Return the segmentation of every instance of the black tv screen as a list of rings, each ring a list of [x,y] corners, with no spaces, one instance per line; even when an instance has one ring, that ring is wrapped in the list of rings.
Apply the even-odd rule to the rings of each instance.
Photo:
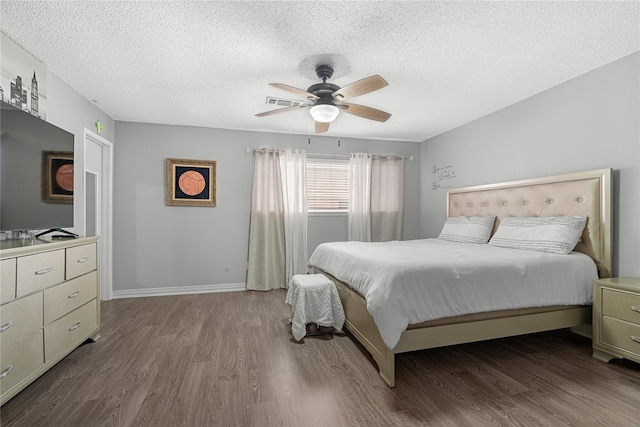
[[[67,228],[73,226],[73,199],[74,135],[30,114],[1,101],[0,125],[1,129],[0,144],[0,231],[29,230],[40,230],[54,228]]]

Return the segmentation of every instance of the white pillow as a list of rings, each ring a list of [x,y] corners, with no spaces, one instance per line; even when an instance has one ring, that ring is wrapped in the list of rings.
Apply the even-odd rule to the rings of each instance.
[[[496,232],[488,243],[500,247],[531,250],[562,254],[568,254],[574,249],[580,238],[587,221],[587,216],[559,216],[555,217],[506,217],[502,219]]]
[[[475,216],[471,217],[461,216],[456,217],[450,217],[446,219],[442,231],[437,238],[454,242],[486,244],[491,234],[496,216]]]

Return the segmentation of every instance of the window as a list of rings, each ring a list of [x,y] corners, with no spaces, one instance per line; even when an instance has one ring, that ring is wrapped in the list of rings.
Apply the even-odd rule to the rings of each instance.
[[[348,208],[349,194],[349,160],[307,158],[307,190],[308,212],[347,212]]]

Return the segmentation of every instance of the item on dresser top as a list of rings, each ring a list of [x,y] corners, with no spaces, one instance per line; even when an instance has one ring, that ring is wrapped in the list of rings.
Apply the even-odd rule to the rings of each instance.
[[[2,136],[0,147],[0,203],[2,210],[0,217],[0,232],[45,229],[55,227],[74,227],[73,193],[74,134],[59,128],[48,122],[10,105],[5,102],[0,102],[0,132]]]

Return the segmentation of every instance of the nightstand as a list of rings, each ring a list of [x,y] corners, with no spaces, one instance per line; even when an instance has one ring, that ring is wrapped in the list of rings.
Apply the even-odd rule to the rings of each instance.
[[[604,362],[608,362],[613,358],[625,358],[640,363],[640,278],[607,278],[594,281],[593,322],[593,357]]]

